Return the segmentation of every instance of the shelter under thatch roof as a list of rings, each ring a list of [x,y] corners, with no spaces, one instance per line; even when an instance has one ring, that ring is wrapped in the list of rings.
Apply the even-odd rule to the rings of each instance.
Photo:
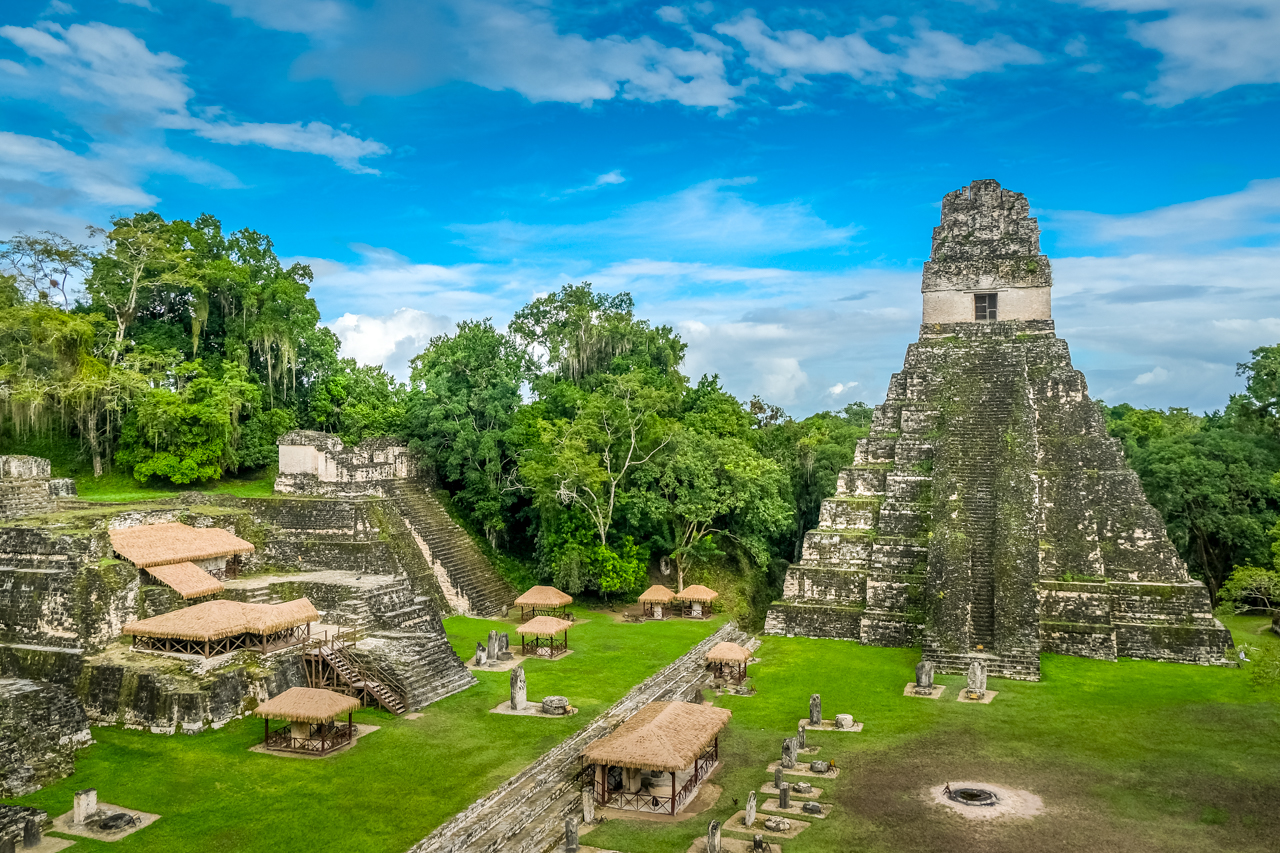
[[[521,606],[536,607],[563,607],[573,602],[573,597],[551,586],[534,586],[517,598],[514,603]]]
[[[750,651],[736,644],[729,642],[721,642],[712,648],[707,654],[707,661],[714,663],[744,663],[750,660]]]
[[[670,602],[676,597],[676,593],[666,586],[658,585],[654,585],[639,596],[639,602],[643,604],[650,604],[654,603],[663,604]]]
[[[583,761],[593,764],[669,772],[683,771],[691,766],[715,740],[732,715],[728,709],[681,702],[653,702],[640,710],[611,734],[590,744],[583,752]]]
[[[254,714],[263,718],[320,724],[330,722],[340,715],[348,714],[360,707],[360,701],[356,698],[324,689],[304,687],[292,687],[277,696],[262,703],[254,710]]]
[[[692,585],[685,588],[674,596],[675,599],[684,602],[711,603],[719,597],[719,593],[704,586],[700,585]]]
[[[124,626],[122,633],[127,635],[192,640],[213,640],[244,633],[262,635],[272,634],[320,619],[319,614],[308,599],[301,598],[281,604],[255,604],[226,600],[209,601],[153,617],[132,622]]]
[[[180,523],[174,522],[139,526],[110,530],[109,534],[114,551],[140,568],[169,565],[187,561],[197,561],[250,553],[254,551],[254,545],[218,527],[196,528]]]
[[[526,623],[516,628],[517,633],[523,636],[544,637],[551,637],[569,629],[573,626],[572,622],[548,616],[537,616]]]
[[[144,571],[152,577],[176,590],[185,599],[199,598],[218,593],[225,589],[221,581],[209,574],[193,563],[187,561],[174,564],[148,567]]]
[[[554,587],[548,586],[534,586],[517,598],[513,604],[521,608],[521,618],[523,622],[539,615],[548,615],[572,618],[564,609],[574,601],[571,596]]]

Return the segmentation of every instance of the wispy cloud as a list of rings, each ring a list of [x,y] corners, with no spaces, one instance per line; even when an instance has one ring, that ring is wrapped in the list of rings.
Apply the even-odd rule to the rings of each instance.
[[[168,52],[154,53],[131,31],[101,23],[73,24],[68,27],[45,23],[34,27],[0,26],[0,36],[15,44],[38,63],[22,70],[29,72],[18,92],[56,105],[68,98],[100,113],[79,116],[90,128],[128,123],[147,128],[190,131],[208,140],[228,144],[256,144],[273,149],[321,155],[352,172],[378,174],[362,163],[362,159],[387,154],[389,149],[378,141],[363,139],[319,122],[285,124],[240,122],[221,117],[222,109],[214,107],[193,108],[194,93],[181,70],[185,62]]]
[[[1162,54],[1156,79],[1147,87],[1145,98],[1151,103],[1166,108],[1194,98],[1209,96],[1241,85],[1280,83],[1280,52],[1275,47],[1280,38],[1280,5],[1272,0],[1076,0],[1079,4],[1099,9],[1131,13],[1128,32],[1135,41]]]
[[[833,226],[817,216],[807,204],[797,201],[763,205],[746,199],[737,188],[754,182],[753,178],[705,181],[668,196],[623,208],[609,218],[581,224],[539,225],[508,221],[452,226],[468,245],[486,257],[523,258],[558,256],[597,258],[603,244],[615,253],[632,254],[652,252],[655,246],[679,255],[706,258],[732,252],[748,257],[846,245],[859,228],[855,226]]]

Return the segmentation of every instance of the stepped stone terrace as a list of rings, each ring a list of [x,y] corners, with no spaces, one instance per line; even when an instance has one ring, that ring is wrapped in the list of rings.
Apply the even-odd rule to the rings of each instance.
[[[924,645],[924,656],[944,672],[961,672],[978,659],[996,676],[1037,680],[1041,650],[1115,661],[1118,656],[1229,666],[1230,633],[1213,617],[1206,587],[1191,578],[1116,441],[1109,436],[1082,374],[1073,368],[1066,342],[1056,337],[1050,311],[1051,266],[1039,249],[1039,230],[1025,197],[984,179],[947,195],[923,277],[924,319],[918,341],[908,347],[903,370],[892,377],[885,403],[876,407],[869,437],[859,441],[853,465],[839,474],[837,494],[822,504],[818,528],[806,533],[801,560],[787,571],[783,599],[770,607],[767,633],[850,639],[881,646]]]

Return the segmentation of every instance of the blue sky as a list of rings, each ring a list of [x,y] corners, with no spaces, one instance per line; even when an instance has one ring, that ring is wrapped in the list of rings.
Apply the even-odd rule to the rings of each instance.
[[[153,207],[172,219],[213,212],[229,229],[248,226],[272,235],[280,255],[313,265],[315,298],[349,354],[406,375],[407,360],[461,318],[492,316],[500,325],[532,297],[576,280],[634,293],[641,315],[676,326],[690,346],[687,373],[717,372],[737,396],[759,395],[800,415],[857,400],[877,403],[918,329],[920,270],[944,193],[983,177],[1028,195],[1055,270],[1054,314],[1095,397],[1144,405],[1216,409],[1239,384],[1234,368],[1255,347],[1280,342],[1280,111],[1280,0],[992,0],[787,4],[349,0],[7,1],[0,12],[0,235],[50,228],[77,237],[85,224]]]

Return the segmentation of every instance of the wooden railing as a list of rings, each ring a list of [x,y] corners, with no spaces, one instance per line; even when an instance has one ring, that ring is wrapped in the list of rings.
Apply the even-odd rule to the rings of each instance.
[[[320,729],[319,735],[301,738],[294,735],[290,724],[269,733],[265,745],[272,749],[321,754],[351,742],[355,731],[355,725],[339,724],[323,726],[312,726]]]
[[[318,666],[320,659],[334,658],[351,671],[350,677],[331,662],[332,668],[350,688],[366,693],[386,709],[398,714],[407,710],[408,692],[396,676],[376,663],[365,663],[349,652],[348,647],[354,645],[351,631],[339,628],[333,632],[326,631],[317,636],[313,636],[305,648],[305,653],[313,655]],[[309,686],[320,687],[335,686],[324,683],[318,672],[314,674],[308,667],[309,681],[315,682]],[[386,695],[380,695],[376,684],[385,690]]]

